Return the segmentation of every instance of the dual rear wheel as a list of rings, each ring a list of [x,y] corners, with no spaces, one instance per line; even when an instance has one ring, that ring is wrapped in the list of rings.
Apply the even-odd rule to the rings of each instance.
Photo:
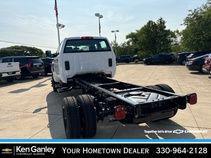
[[[171,93],[175,93],[175,92],[169,85],[163,84],[157,84],[159,85],[147,86],[147,88],[158,90],[169,92]],[[176,115],[176,114],[178,110],[177,107],[176,109],[172,109],[172,115],[168,117],[158,120],[155,121],[165,120],[171,118]],[[154,120],[153,122],[155,122]]]
[[[96,112],[94,104],[94,100],[92,96],[88,95],[80,95],[76,97],[78,98],[72,97],[68,97],[64,98],[63,105],[63,118],[66,136],[68,138],[90,138],[95,136],[96,134],[97,127]]]
[[[169,86],[165,84],[157,84],[159,85],[147,86],[147,88],[158,90],[166,91],[171,93],[175,93],[175,91]]]
[[[66,136],[68,139],[75,138],[90,138],[95,136],[96,134],[97,127],[96,110],[94,103],[94,98],[90,95],[80,95],[76,97],[72,97],[74,96],[64,98],[63,103],[62,110],[63,108],[63,118]],[[158,84],[160,85],[151,86],[147,86],[148,88],[153,89],[165,91],[172,93],[175,93],[173,89],[169,86],[164,84]],[[174,114],[173,115],[163,119],[167,119],[172,117],[177,113],[177,109],[173,109]]]

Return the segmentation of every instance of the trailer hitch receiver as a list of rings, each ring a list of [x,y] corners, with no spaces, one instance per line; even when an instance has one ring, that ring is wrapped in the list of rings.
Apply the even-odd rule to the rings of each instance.
[[[125,119],[126,115],[125,107],[121,105],[119,105],[115,107],[115,113],[114,114],[115,120],[121,120]]]

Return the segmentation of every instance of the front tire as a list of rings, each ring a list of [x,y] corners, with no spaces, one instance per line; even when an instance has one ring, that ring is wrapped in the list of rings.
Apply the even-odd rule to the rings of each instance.
[[[81,124],[82,130],[82,136],[85,138],[90,138],[95,136],[96,135],[97,125],[96,114],[96,110],[94,104],[94,100],[92,96],[88,95],[79,95],[77,98],[77,102],[80,107]]]
[[[78,105],[75,97],[66,97],[65,99],[64,97],[62,109],[63,109],[63,117],[64,125],[66,136],[68,139],[75,138],[80,138],[81,134],[81,129],[80,118],[79,107]]]

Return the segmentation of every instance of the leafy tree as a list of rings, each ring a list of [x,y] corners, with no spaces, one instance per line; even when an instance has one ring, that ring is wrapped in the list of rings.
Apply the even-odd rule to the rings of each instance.
[[[172,52],[181,52],[182,50],[181,42],[182,34],[179,30],[175,30],[177,31],[174,31],[175,39],[174,37],[173,41],[171,45],[171,48]]]
[[[211,5],[210,7],[211,1],[209,0],[207,4],[201,7],[190,11],[190,12],[186,18],[185,17],[184,23],[186,26],[186,27],[182,32],[182,46],[184,49],[185,50],[192,51],[196,51],[211,50]]]
[[[119,45],[116,43],[112,43],[112,46],[116,55],[118,56],[123,55],[135,55],[135,52],[133,47],[130,43],[126,42],[122,43],[121,45]]]
[[[166,29],[165,21],[161,18],[157,20],[157,22],[152,21],[148,21],[146,25],[144,25],[141,29],[131,33],[125,37],[127,38],[129,43],[131,44],[135,51],[143,57],[163,52],[170,52],[171,50],[171,45],[174,40],[176,37],[175,33],[170,30]]]
[[[0,57],[11,56],[23,56],[21,55],[26,56],[38,56],[42,57],[44,53],[42,50],[34,47],[20,46],[10,46],[12,47],[1,48],[0,51]]]

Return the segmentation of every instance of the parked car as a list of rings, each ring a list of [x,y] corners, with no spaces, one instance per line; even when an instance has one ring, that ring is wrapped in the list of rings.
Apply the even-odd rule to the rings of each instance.
[[[190,59],[196,58],[204,55],[209,54],[211,53],[211,51],[201,51],[197,52],[194,52],[187,56],[187,61]]]
[[[44,65],[42,61],[39,57],[35,56],[9,56],[11,57],[6,57],[2,58],[2,62],[5,63],[3,62],[8,62],[8,60],[12,62],[19,62],[20,67],[21,71],[21,77],[23,78],[27,76],[32,76],[33,78],[37,78],[40,74],[44,72]]]
[[[193,53],[189,52],[181,52],[183,53],[178,53],[177,58],[177,63],[181,65],[185,65],[185,64],[187,61],[187,56],[188,56]]]
[[[132,57],[129,55],[120,55],[122,56],[118,56],[116,59],[117,63],[130,63],[132,61]]]
[[[160,53],[162,54],[157,54],[152,56],[148,58],[146,58],[142,61],[144,61],[144,64],[150,65],[151,64],[171,64],[175,61],[175,57],[174,54]]]
[[[53,59],[54,58],[50,58],[48,57],[46,58],[42,58],[42,60],[44,64],[44,74],[47,75],[48,73],[52,73],[51,68],[52,63]]]
[[[203,71],[203,67],[205,60],[206,57],[208,57],[208,54],[204,55],[194,58],[189,59],[186,64],[187,68],[190,70],[194,71],[198,71],[202,73]]]
[[[10,62],[8,59],[8,62],[0,63],[0,79],[3,79],[9,82],[11,82],[15,79],[20,77],[20,70],[19,63],[17,62]]]
[[[208,73],[211,75],[211,54],[208,55],[210,56],[206,57],[203,67],[203,72]]]
[[[142,61],[142,60],[138,55],[134,55],[132,58],[132,62],[137,63],[140,61]]]

